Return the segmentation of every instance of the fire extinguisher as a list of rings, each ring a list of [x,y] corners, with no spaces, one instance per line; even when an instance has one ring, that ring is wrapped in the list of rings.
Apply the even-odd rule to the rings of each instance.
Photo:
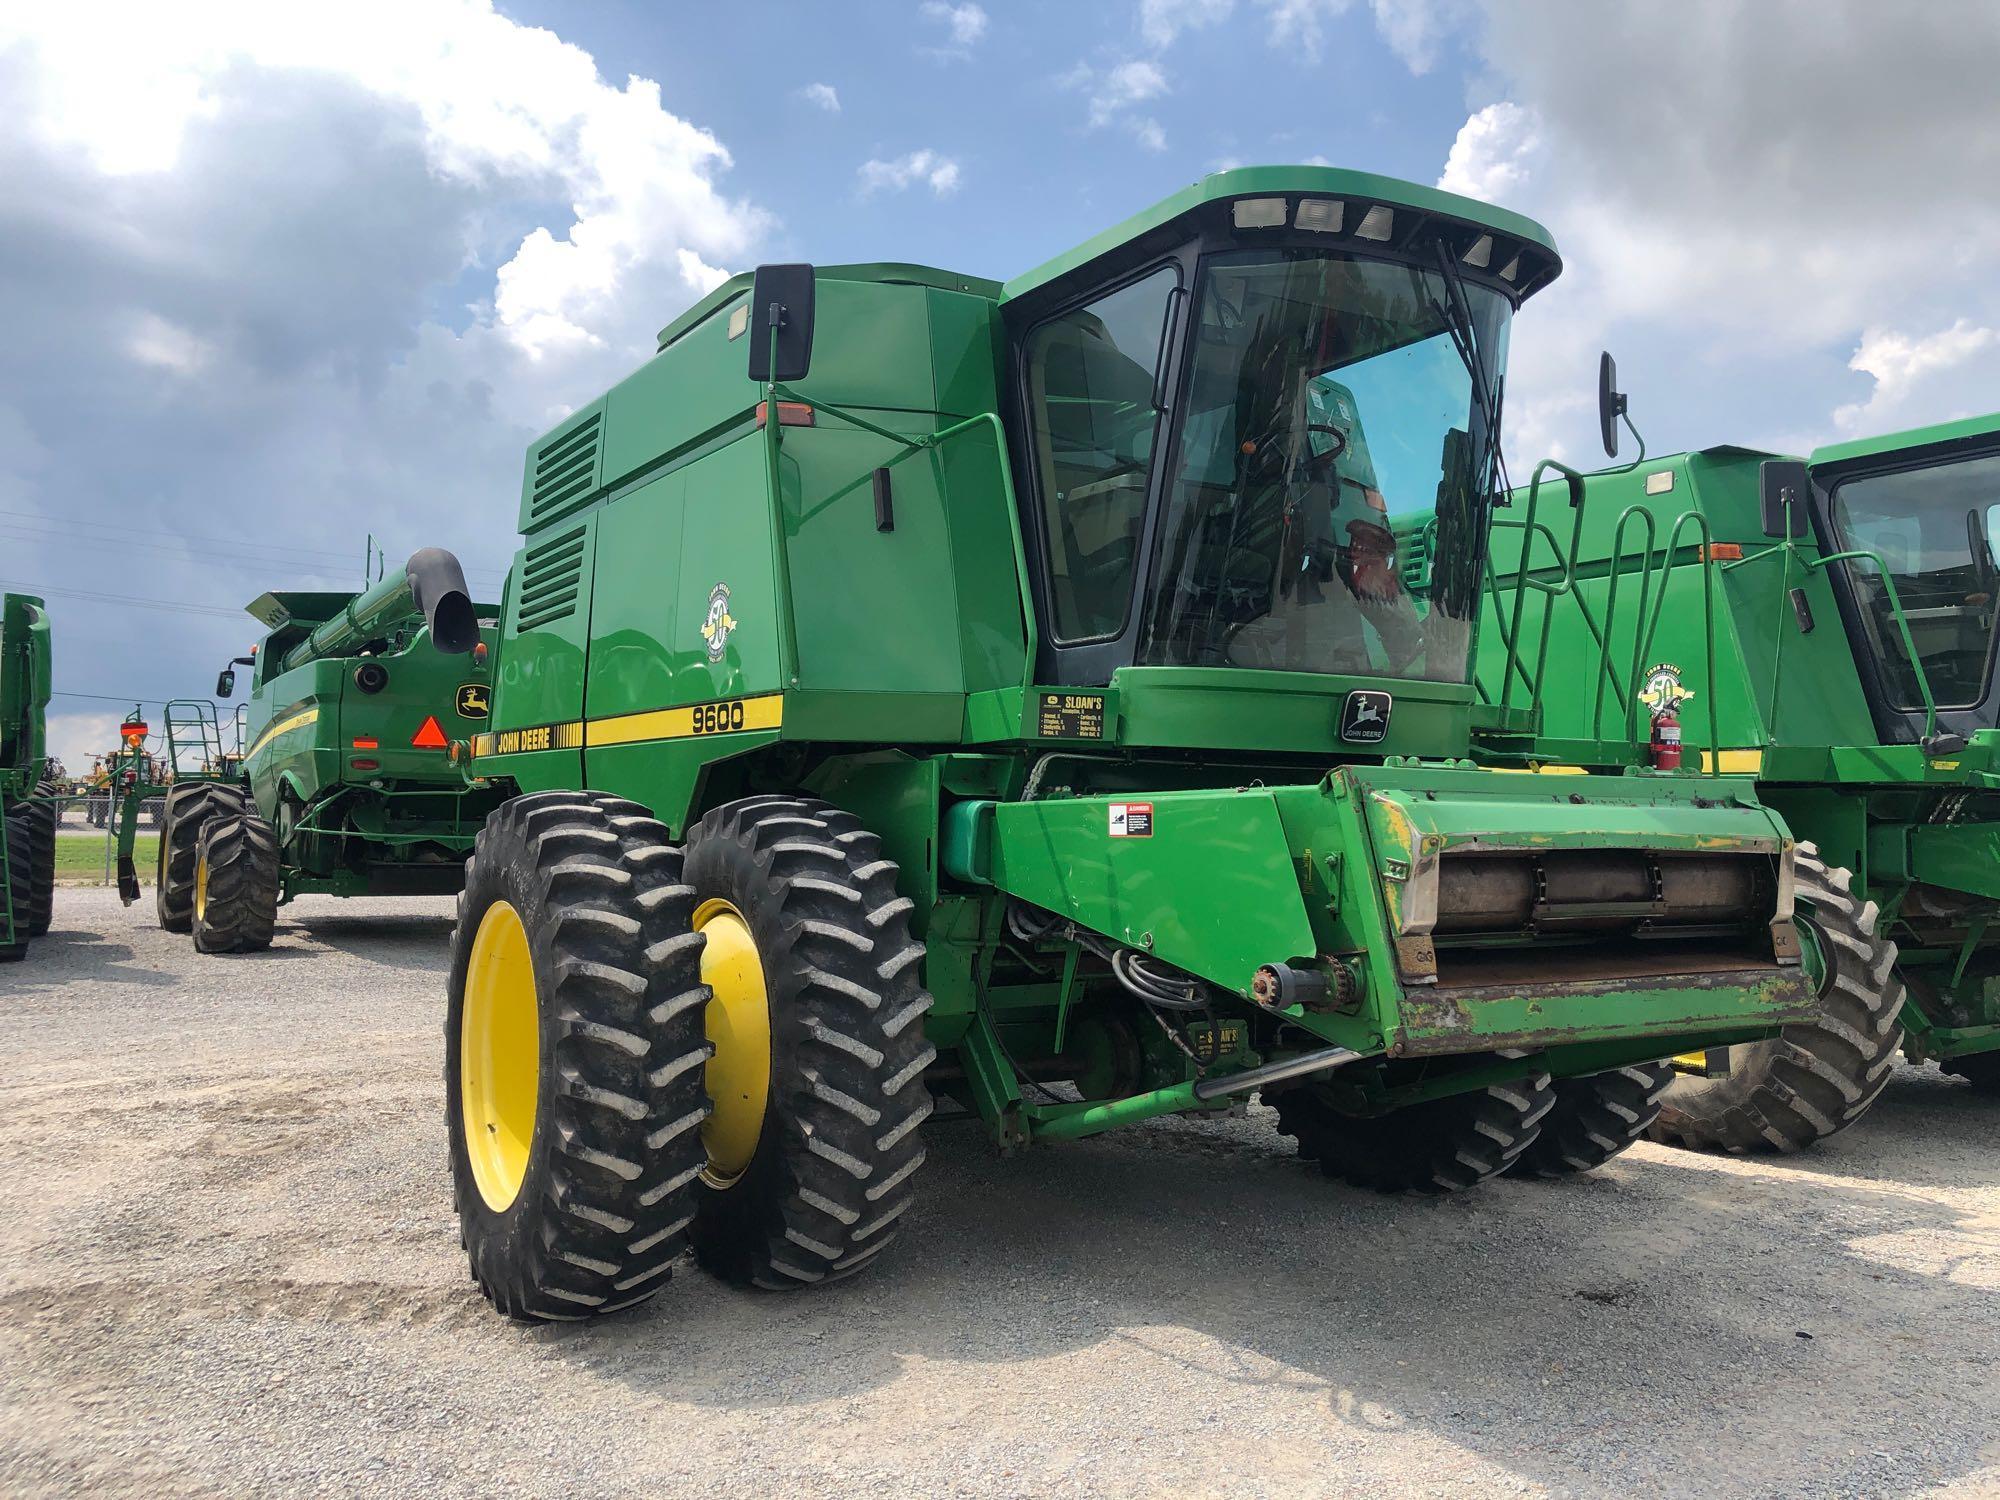
[[[1669,705],[1653,716],[1650,746],[1650,754],[1653,768],[1657,770],[1678,770],[1682,763],[1682,728],[1673,707]]]

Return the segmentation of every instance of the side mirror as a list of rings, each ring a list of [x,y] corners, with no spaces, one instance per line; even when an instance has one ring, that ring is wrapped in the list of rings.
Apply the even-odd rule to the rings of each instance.
[[[815,270],[811,264],[760,265],[755,272],[750,299],[748,377],[755,382],[794,382],[804,379],[809,372],[814,332],[815,302]],[[772,328],[777,330],[775,363],[772,357]]]
[[[235,676],[233,669],[225,668],[220,672],[216,681],[215,694],[216,698],[226,700],[232,696],[235,684]]]
[[[1760,466],[1760,512],[1763,531],[1769,537],[1789,538],[1806,535],[1804,510],[1810,491],[1810,479],[1806,463],[1796,460],[1766,460]]]
[[[1598,411],[1601,441],[1607,457],[1616,458],[1618,450],[1617,421],[1627,412],[1627,396],[1616,388],[1617,376],[1615,362],[1608,351],[1602,351],[1600,358],[1598,385]]]

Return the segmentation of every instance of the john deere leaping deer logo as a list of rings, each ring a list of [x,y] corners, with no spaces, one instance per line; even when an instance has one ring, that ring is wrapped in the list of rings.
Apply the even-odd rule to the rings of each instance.
[[[1638,696],[1640,701],[1647,704],[1655,717],[1676,710],[1681,703],[1696,696],[1693,690],[1686,688],[1682,682],[1681,669],[1675,664],[1662,662],[1647,669],[1644,685]]]
[[[473,719],[486,719],[490,713],[489,685],[479,682],[467,682],[458,687],[456,695],[456,709],[460,716]]]
[[[709,595],[707,613],[700,632],[706,643],[706,652],[710,662],[720,662],[724,656],[728,640],[737,623],[729,612],[730,590],[726,584],[718,582]]]

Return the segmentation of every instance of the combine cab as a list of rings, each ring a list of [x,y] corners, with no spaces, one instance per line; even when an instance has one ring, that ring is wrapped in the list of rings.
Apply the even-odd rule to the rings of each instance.
[[[657,1291],[683,1244],[732,1281],[782,1288],[844,1277],[888,1246],[917,1188],[933,1108],[976,1117],[1005,1150],[1074,1138],[1168,1114],[1228,1111],[1260,1092],[1305,1155],[1331,1175],[1385,1190],[1456,1190],[1504,1170],[1551,1177],[1599,1165],[1651,1123],[1670,1054],[1754,1041],[1812,1010],[1792,920],[1793,843],[1747,780],[1678,775],[1530,777],[1487,768],[1490,734],[1512,727],[1471,685],[1509,319],[1560,267],[1546,232],[1519,216],[1425,188],[1327,168],[1224,172],[1008,285],[912,265],[774,266],[729,281],[663,331],[655,359],[532,446],[496,657],[492,723],[473,739],[472,775],[507,798],[479,836],[454,947],[446,1065],[457,1203],[476,1280],[506,1313],[560,1319],[627,1306]],[[1426,508],[1424,588],[1407,586],[1390,517]]]

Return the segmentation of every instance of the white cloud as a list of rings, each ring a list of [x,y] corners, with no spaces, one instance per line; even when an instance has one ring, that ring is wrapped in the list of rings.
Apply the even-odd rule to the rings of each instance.
[[[1235,0],[1140,0],[1139,29],[1148,45],[1160,50],[1170,46],[1183,31],[1205,28],[1227,20],[1233,9]]]
[[[1369,0],[1376,29],[1384,42],[1413,75],[1423,76],[1436,64],[1438,51],[1446,29],[1464,20],[1463,7],[1450,0]]]
[[[215,351],[209,343],[187,330],[149,311],[139,317],[126,347],[131,357],[142,364],[165,370],[180,376],[190,376],[198,373],[211,362]]]
[[[1271,45],[1297,54],[1307,61],[1319,61],[1323,47],[1326,22],[1348,9],[1349,0],[1263,0],[1267,16],[1268,36]]]
[[[1447,159],[1440,184],[1532,214],[1553,229],[1569,269],[1517,320],[1509,413],[1569,426],[1573,448],[1588,451],[1589,402],[1579,400],[1598,346],[1614,345],[1635,392],[1634,416],[1656,446],[1827,436],[1832,426],[1930,418],[1909,394],[1952,384],[1955,409],[2000,408],[2000,350],[1966,350],[1952,380],[1926,385],[1927,372],[1984,328],[2000,328],[2000,196],[1985,189],[2000,170],[2000,113],[1991,109],[1992,79],[2000,69],[2000,8],[1779,1],[1755,6],[1700,0],[1673,6],[1579,6],[1559,0],[1486,1],[1481,92]],[[1937,344],[1902,331],[1950,329],[1958,318],[1966,330]]]
[[[1517,197],[1528,179],[1541,144],[1536,118],[1516,103],[1504,102],[1484,107],[1469,117],[1456,136],[1437,186],[1473,198],[1503,204]]]
[[[1094,129],[1117,125],[1150,151],[1165,151],[1167,142],[1165,129],[1156,117],[1139,112],[1137,106],[1164,97],[1170,92],[1167,76],[1159,64],[1149,59],[1130,59],[1101,70],[1081,61],[1056,79],[1057,86],[1088,95],[1088,125]]]
[[[1921,391],[1941,399],[1941,406],[1916,419],[1927,423],[1966,414],[1954,401],[1952,390],[1938,387],[1935,378],[1946,372],[1959,370],[1978,356],[2000,347],[2000,332],[1961,319],[1929,336],[1913,336],[1887,329],[1868,329],[1848,362],[1848,368],[1872,377],[1875,389],[1865,402],[1843,405],[1834,412],[1835,425],[1848,434],[1880,433],[1906,418],[1912,396]]]
[[[837,114],[841,112],[841,106],[837,91],[832,85],[822,82],[813,82],[799,90],[800,98],[830,113]]]
[[[884,190],[899,192],[915,184],[927,184],[938,197],[945,197],[960,186],[961,173],[958,161],[925,147],[888,160],[870,159],[859,168],[861,191],[865,195]]]
[[[72,775],[85,775],[90,769],[93,755],[103,755],[118,743],[118,727],[124,718],[120,712],[94,711],[52,712],[47,718],[46,739],[48,754],[62,763],[65,770]]]
[[[429,168],[443,180],[480,190],[503,180],[568,200],[570,223],[531,231],[498,276],[493,311],[497,324],[529,357],[602,344],[605,324],[635,273],[686,245],[705,256],[739,257],[768,223],[762,212],[722,196],[714,180],[731,162],[719,140],[664,108],[657,83],[633,76],[617,89],[600,77],[589,54],[544,30],[522,26],[496,13],[486,0],[351,0],[334,26],[316,9],[243,0],[220,0],[170,7],[130,0],[122,4],[9,8],[0,14],[0,53],[19,50],[31,61],[37,86],[22,123],[44,145],[77,149],[97,172],[112,177],[170,174],[181,164],[189,129],[218,115],[224,78],[241,69],[336,78],[418,118]]]
[[[982,6],[969,0],[959,3],[949,3],[945,0],[924,0],[919,11],[926,19],[940,23],[945,27],[949,45],[932,50],[939,56],[964,57],[985,37],[989,24],[989,16]]]

